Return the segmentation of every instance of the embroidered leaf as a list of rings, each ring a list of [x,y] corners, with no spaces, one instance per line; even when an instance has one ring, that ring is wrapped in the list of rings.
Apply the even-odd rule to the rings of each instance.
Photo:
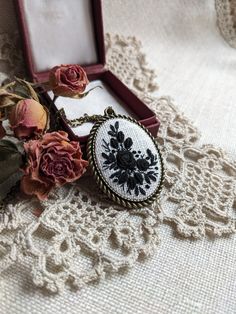
[[[109,145],[103,138],[103,142],[102,146],[105,150],[105,151],[109,152],[110,150]]]
[[[134,175],[135,178],[138,183],[142,185],[143,183],[143,178],[142,174],[138,173],[140,172],[135,172]]]
[[[116,170],[116,166],[115,168],[116,164],[114,163],[113,162],[109,168],[111,170],[112,169]]]
[[[149,177],[152,181],[156,181],[156,177],[153,175],[149,175]]]
[[[139,186],[139,190],[142,195],[146,195],[146,194],[145,190],[140,187]]]
[[[124,145],[126,149],[130,149],[133,144],[133,142],[131,138],[129,137],[125,140]]]
[[[107,163],[105,164],[110,163],[111,163],[115,161],[115,156],[111,153],[108,155],[104,153],[102,153],[102,157],[106,159],[107,160],[103,163]]]
[[[120,129],[119,128],[119,122],[117,121],[116,120],[115,125],[116,130]]]
[[[116,148],[118,148],[118,141],[117,140],[112,138],[110,141],[110,143],[111,147]]]
[[[132,190],[136,187],[136,183],[137,183],[134,177],[129,177],[127,181],[127,185],[130,190]]]
[[[147,153],[150,158],[154,158],[154,156],[149,148],[148,150],[147,148]]]
[[[124,133],[121,131],[119,131],[117,135],[117,139],[119,143],[123,143],[124,139]]]
[[[128,178],[128,174],[125,172],[124,172],[120,175],[118,183],[121,184],[125,183],[126,182]]]
[[[110,153],[108,157],[109,157],[109,161],[112,162],[114,162],[116,159],[114,155],[115,154]]]
[[[109,156],[107,154],[103,153],[102,152],[102,157],[106,159],[109,159]]]
[[[156,161],[157,159],[157,155],[154,156],[150,149],[147,149],[147,153],[150,159],[151,163],[152,166],[156,165],[155,159]]]
[[[111,163],[109,162],[111,161],[108,160],[104,161],[105,166],[106,165],[109,165]]]
[[[113,130],[111,131],[115,133],[116,131],[113,125],[110,125],[110,129]]]
[[[111,136],[115,137],[116,135],[117,134],[111,131],[110,131],[107,133]]]
[[[135,195],[138,196],[139,194],[139,189],[137,185],[135,188]]]
[[[151,182],[148,175],[146,174],[144,176],[145,180],[149,185]]]
[[[120,170],[112,174],[109,178],[112,179],[115,177],[118,177],[119,178],[121,174],[121,171]]]

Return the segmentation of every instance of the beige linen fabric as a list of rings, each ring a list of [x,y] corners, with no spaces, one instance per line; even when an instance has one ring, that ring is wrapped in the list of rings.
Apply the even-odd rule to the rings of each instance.
[[[215,144],[232,152],[236,152],[235,138],[236,100],[235,76],[236,50],[230,47],[221,36],[216,24],[215,2],[211,0],[204,1],[192,0],[168,0],[164,1],[152,0],[122,0],[108,1],[104,0],[104,18],[106,31],[116,32],[126,35],[136,36],[142,41],[144,50],[147,55],[150,65],[155,68],[158,75],[159,90],[158,95],[171,95],[179,105],[181,109],[195,124],[201,132],[203,142]]]
[[[0,313],[166,313],[236,313],[236,254],[235,237],[197,240],[193,241],[176,237],[168,226],[160,225],[161,244],[154,257],[144,263],[140,263],[126,274],[115,275],[97,284],[91,285],[77,292],[67,291],[62,295],[52,296],[33,289],[27,269],[13,266],[8,269],[0,281]],[[216,16],[214,8],[214,1],[180,0],[163,0],[159,1],[151,0],[103,0],[105,30],[126,35],[135,35],[141,39],[149,62],[158,71],[159,95],[167,94],[175,98],[180,107],[202,132],[202,143],[213,143],[235,154],[235,130],[236,106],[235,71],[236,51],[227,45],[221,37],[216,27]],[[0,6],[8,9],[8,16],[14,17],[11,4],[0,0]],[[4,21],[13,31],[14,25],[9,18]]]

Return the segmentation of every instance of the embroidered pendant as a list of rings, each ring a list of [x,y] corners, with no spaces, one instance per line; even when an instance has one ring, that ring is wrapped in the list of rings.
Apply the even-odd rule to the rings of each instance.
[[[99,118],[91,130],[87,146],[87,154],[90,165],[96,180],[99,186],[108,197],[119,204],[129,208],[137,208],[149,205],[156,200],[160,192],[163,181],[163,164],[161,155],[157,144],[152,136],[147,129],[135,120],[126,116],[116,115],[112,109],[109,107],[104,116],[99,116]]]

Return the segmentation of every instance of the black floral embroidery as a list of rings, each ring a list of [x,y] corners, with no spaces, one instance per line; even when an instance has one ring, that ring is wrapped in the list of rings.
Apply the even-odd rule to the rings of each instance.
[[[119,123],[117,120],[114,125],[110,125],[110,129],[107,133],[111,136],[110,142],[106,142],[103,138],[103,143],[102,147],[106,151],[102,153],[102,157],[106,160],[103,163],[103,170],[113,170],[113,172],[109,178],[115,183],[119,184],[123,189],[125,193],[138,195],[146,195],[146,191],[150,188],[152,181],[156,183],[158,170],[157,161],[157,156],[152,153],[150,149],[146,149],[146,154],[143,154],[140,150],[136,151],[132,149],[133,142],[130,137],[125,138],[125,136],[123,132],[119,130]]]

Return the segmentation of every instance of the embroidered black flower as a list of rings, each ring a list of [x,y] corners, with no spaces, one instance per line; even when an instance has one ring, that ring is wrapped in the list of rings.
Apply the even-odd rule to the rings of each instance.
[[[119,168],[127,170],[128,169],[135,169],[136,163],[136,162],[132,153],[132,152],[126,150],[122,150],[117,152],[116,159],[117,164],[119,167]]]
[[[108,132],[110,139],[109,143],[103,140],[104,153],[103,151],[102,156],[104,158],[103,167],[104,170],[112,170],[113,172],[109,177],[113,183],[116,183],[122,187],[124,192],[130,194],[134,194],[137,196],[142,195],[146,195],[146,191],[150,188],[152,182],[156,182],[158,173],[157,156],[152,153],[150,149],[147,149],[145,155],[140,151],[133,150],[133,140],[129,137],[126,138],[123,132],[119,130],[119,123],[117,120],[114,125],[110,125],[110,129]]]

